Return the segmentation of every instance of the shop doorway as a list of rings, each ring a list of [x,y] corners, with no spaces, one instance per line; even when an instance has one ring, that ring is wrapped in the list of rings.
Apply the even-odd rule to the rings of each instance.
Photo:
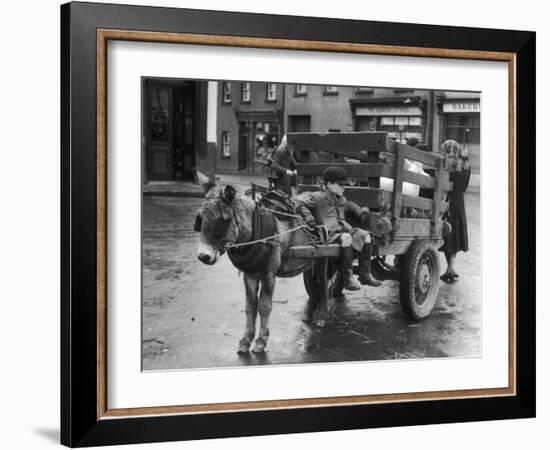
[[[197,82],[184,80],[143,79],[143,129],[142,136],[144,157],[143,162],[145,167],[144,174],[146,181],[184,180],[192,178],[195,164],[197,140],[196,136],[197,122],[196,117],[197,113],[198,95]]]
[[[238,158],[238,171],[246,171],[248,167],[249,139],[247,127],[244,123],[240,123],[239,128],[239,135]]]

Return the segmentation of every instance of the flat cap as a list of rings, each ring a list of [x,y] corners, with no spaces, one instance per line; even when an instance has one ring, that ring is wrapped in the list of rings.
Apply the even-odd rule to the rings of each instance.
[[[323,173],[323,178],[325,183],[332,182],[332,183],[339,182],[343,182],[347,181],[347,173],[343,168],[339,167],[328,167]]]

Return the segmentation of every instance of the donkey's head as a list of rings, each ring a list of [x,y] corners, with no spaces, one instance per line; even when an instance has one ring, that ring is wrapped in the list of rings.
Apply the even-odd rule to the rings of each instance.
[[[218,186],[211,186],[207,192],[206,197],[199,210],[195,222],[195,231],[201,232],[197,252],[198,259],[203,263],[211,265],[216,263],[219,258],[225,251],[225,244],[236,241],[237,233],[237,226],[235,220],[234,205],[237,194],[235,188],[230,185],[222,185]]]

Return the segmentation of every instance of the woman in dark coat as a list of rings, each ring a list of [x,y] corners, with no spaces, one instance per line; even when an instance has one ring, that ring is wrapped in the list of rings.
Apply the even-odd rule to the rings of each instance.
[[[467,220],[464,201],[464,193],[469,183],[470,177],[470,169],[469,162],[466,150],[454,140],[447,140],[442,145],[442,150],[448,157],[449,162],[450,180],[453,184],[453,190],[448,193],[449,204],[449,208],[446,214],[446,219],[452,227],[452,231],[445,238],[444,245],[439,249],[445,253],[448,267],[445,272],[440,278],[447,283],[455,282],[458,278],[458,274],[455,272],[454,267],[456,256],[459,251],[468,251],[468,233]]]

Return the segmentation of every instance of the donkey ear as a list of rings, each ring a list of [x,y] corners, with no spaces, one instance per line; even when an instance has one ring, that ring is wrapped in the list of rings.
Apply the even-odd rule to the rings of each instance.
[[[200,215],[200,211],[199,211],[196,216],[194,226],[194,231],[197,232],[201,232],[202,226],[202,216]]]
[[[223,189],[221,193],[221,196],[223,200],[226,204],[231,204],[235,198],[236,196],[236,192],[235,188],[230,185],[226,185]]]

